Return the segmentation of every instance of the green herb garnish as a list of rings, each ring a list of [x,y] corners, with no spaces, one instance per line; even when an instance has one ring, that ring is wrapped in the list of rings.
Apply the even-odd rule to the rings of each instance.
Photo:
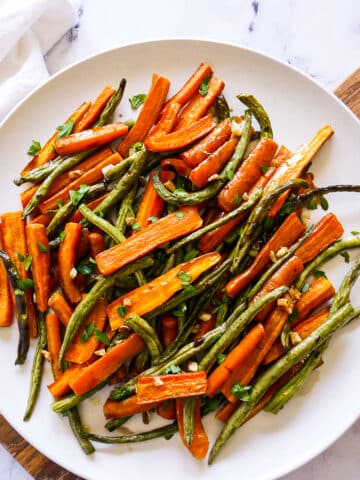
[[[207,76],[201,83],[199,90],[199,94],[203,96],[207,95],[209,86],[209,82],[211,77],[209,76]]]
[[[350,261],[350,256],[348,252],[346,251],[342,252],[340,254],[344,259],[345,263],[349,263]]]
[[[176,374],[181,373],[181,368],[176,365],[171,365],[165,368],[163,373],[166,374]]]
[[[78,206],[81,201],[89,191],[90,187],[87,185],[84,184],[80,186],[78,190],[70,190],[69,194],[70,196],[71,201],[74,206]]]
[[[74,120],[70,120],[70,121],[65,123],[62,125],[56,127],[56,131],[57,129],[60,133],[58,134],[58,138],[62,138],[67,136],[71,134],[74,124],[75,123]]]
[[[124,318],[126,314],[129,309],[127,306],[121,305],[117,307],[117,309],[118,313],[121,318]]]
[[[250,392],[252,387],[250,385],[246,386],[241,385],[239,382],[235,382],[231,388],[231,393],[238,399],[245,402],[248,402],[250,398]]]
[[[41,149],[41,145],[39,141],[33,140],[32,143],[28,149],[27,153],[28,155],[33,156],[37,155]]]
[[[129,101],[132,109],[136,110],[137,109],[144,103],[146,98],[146,94],[137,94],[130,98],[129,97]]]
[[[42,253],[48,253],[48,249],[45,245],[40,242],[37,242],[37,246],[38,250]]]

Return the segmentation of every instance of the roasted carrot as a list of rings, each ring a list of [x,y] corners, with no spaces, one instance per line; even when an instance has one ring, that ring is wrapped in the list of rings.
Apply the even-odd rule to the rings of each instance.
[[[160,328],[161,342],[164,348],[168,347],[175,339],[178,333],[178,322],[177,318],[172,316],[167,315],[160,318]]]
[[[91,232],[89,235],[88,239],[89,241],[90,253],[93,259],[99,253],[105,250],[106,246],[105,245],[104,235],[98,232]]]
[[[223,90],[225,85],[223,81],[216,77],[212,77],[209,81],[208,86],[208,90],[206,95],[202,95],[198,92],[190,101],[181,113],[175,127],[176,131],[187,127],[195,121],[199,119],[206,114],[209,109],[214,103]]]
[[[157,76],[150,89],[143,106],[135,123],[128,134],[118,147],[118,152],[124,157],[128,156],[129,150],[135,143],[144,141],[150,130],[157,120],[167,96],[170,84],[169,80],[165,77]]]
[[[61,348],[61,326],[59,318],[53,313],[48,313],[46,316],[46,324],[47,344],[47,348],[50,355],[50,360],[53,376],[55,380],[59,379],[62,373],[58,366],[59,353]]]
[[[288,247],[291,245],[304,233],[305,229],[297,214],[293,211],[286,219],[276,232],[264,246],[258,254],[250,267],[229,281],[226,286],[226,293],[233,298],[237,295],[253,281],[267,266],[271,261],[270,256],[272,252],[276,253],[281,247]]]
[[[201,406],[201,398],[198,398],[196,402],[194,414],[194,428],[193,437],[192,441],[190,445],[186,441],[184,432],[183,411],[183,400],[180,398],[176,400],[176,416],[178,424],[180,436],[184,444],[195,458],[199,460],[203,460],[206,456],[209,446],[209,441],[206,433],[202,424],[200,408]]]
[[[250,353],[254,351],[255,348],[263,338],[265,335],[265,331],[262,324],[256,324],[248,333],[226,357],[224,361],[212,372],[208,379],[207,391],[206,394],[211,398],[218,392],[231,375],[244,361]]]
[[[87,204],[87,207],[91,210],[93,210],[107,197],[108,193],[105,194],[98,198],[93,200]],[[78,209],[70,219],[70,222],[75,222],[75,223],[79,222],[84,218]]]
[[[128,373],[126,367],[124,366],[120,366],[122,367],[119,367],[113,376],[112,376],[110,382],[109,380],[109,385],[114,385],[124,381],[128,377]]]
[[[160,402],[155,402],[152,404],[140,404],[138,403],[136,395],[134,395],[122,401],[107,400],[104,405],[103,411],[106,418],[122,418],[145,412],[149,410],[158,406]]]
[[[53,309],[55,313],[61,322],[66,328],[70,320],[73,311],[69,304],[68,304],[66,300],[59,290],[53,293],[49,299],[48,306]]]
[[[169,167],[173,168],[179,175],[188,178],[191,172],[191,169],[182,159],[178,158],[168,158],[161,161],[161,167],[165,169]]]
[[[293,153],[285,146],[281,146],[279,150],[273,160],[272,164],[278,167],[282,164],[287,161],[292,157]],[[290,192],[288,191],[280,195],[278,199],[275,201],[268,214],[269,217],[274,218],[280,210],[283,205],[288,197]]]
[[[294,326],[298,324],[308,317],[308,315],[329,300],[335,295],[335,289],[331,282],[325,277],[321,277],[314,280],[310,285],[308,290],[304,293],[302,295],[295,305],[294,309],[296,310],[297,315],[296,319],[293,324]]]
[[[132,334],[125,340],[109,350],[101,357],[93,363],[82,370],[79,375],[74,378],[71,378],[70,383],[71,388],[77,395],[81,395],[94,388],[100,383],[104,381],[122,365],[136,355],[142,351],[146,346],[140,336]]]
[[[127,134],[128,130],[128,126],[120,122],[110,124],[76,133],[70,135],[65,137],[59,138],[56,140],[54,145],[58,154],[63,156],[75,154],[84,151],[100,147]]]
[[[159,277],[156,278],[148,283],[129,292],[120,297],[111,303],[108,308],[108,313],[110,324],[113,331],[123,325],[125,319],[132,315],[137,315],[141,316],[151,311],[155,308],[161,305],[178,291],[184,287],[184,282],[186,286],[194,281],[204,272],[219,262],[221,258],[220,253],[214,252],[196,258],[188,262],[178,265]]]
[[[48,307],[48,301],[50,293],[50,248],[45,226],[41,224],[28,224],[26,227],[26,235],[27,245],[29,253],[32,257],[32,272],[34,283],[37,307],[40,312],[45,312]]]
[[[209,114],[193,123],[189,126],[165,135],[150,137],[145,140],[145,145],[148,150],[154,152],[169,152],[183,148],[202,138],[214,128],[215,124],[213,115]]]
[[[89,247],[90,249],[89,241],[89,237],[90,233],[88,228],[82,228],[80,235],[80,236],[76,251],[76,258],[78,262],[80,260],[89,253]]]
[[[153,129],[150,132],[149,136],[153,137],[163,135],[171,132],[173,129],[177,119],[178,114],[181,108],[181,104],[175,102],[168,105],[168,106],[161,115],[160,119]]]
[[[211,177],[220,172],[220,171],[227,162],[230,159],[234,152],[239,139],[237,136],[232,136],[231,138],[218,148],[215,152],[211,154],[197,166],[192,170],[189,177],[191,181],[196,187],[201,188],[205,186],[211,179]]]
[[[48,385],[48,389],[55,399],[59,399],[71,390],[70,386],[70,382],[72,378],[78,376],[79,372],[85,367],[78,365],[72,365],[66,370],[52,383]]]
[[[71,303],[79,303],[81,300],[81,294],[74,281],[75,275],[72,273],[75,271],[76,253],[81,233],[81,225],[76,223],[68,222],[64,228],[65,236],[59,247],[59,255],[58,259],[59,265],[59,274],[61,287],[65,295]]]
[[[225,119],[220,123],[205,137],[188,150],[180,154],[180,158],[190,167],[195,167],[208,157],[208,155],[214,152],[226,141],[230,138],[231,134],[231,123],[230,119]]]
[[[238,407],[240,402],[228,402],[223,406],[219,409],[215,416],[215,418],[225,423],[231,416]]]
[[[105,86],[98,96],[84,115],[74,127],[72,132],[76,133],[85,130],[89,128],[93,125],[100,115],[106,105],[117,89],[111,86]]]
[[[218,202],[221,208],[226,211],[232,211],[237,205],[237,195],[242,195],[246,192],[249,194],[250,190],[262,174],[262,167],[269,167],[277,149],[277,144],[269,138],[263,136],[238,169],[233,179],[228,182],[218,195]]]
[[[175,420],[176,418],[176,405],[174,400],[167,400],[159,405],[156,409],[156,411],[158,415],[168,420]]]
[[[54,213],[50,213],[46,214],[40,214],[29,222],[27,223],[34,224],[41,224],[45,226],[49,225],[54,215]]]
[[[342,225],[338,219],[332,212],[323,217],[316,225],[314,230],[296,252],[296,255],[305,263],[307,263],[314,259],[318,254],[324,250],[342,236],[344,230]]]
[[[197,324],[197,328],[195,332],[192,337],[192,341],[195,341],[199,339],[204,335],[215,327],[216,319],[216,315],[211,315],[210,319],[206,321],[201,321]]]
[[[2,262],[0,262],[0,323],[0,327],[5,327],[11,325],[13,316],[13,304],[11,295],[11,291],[6,270]],[[0,225],[0,249],[4,249],[1,224]]]
[[[100,272],[105,275],[112,273],[140,257],[145,255],[164,243],[168,242],[185,235],[201,227],[202,225],[202,220],[196,207],[184,207],[175,212],[170,214],[149,225],[137,234],[129,238],[125,241],[101,253],[96,256],[96,261]]]

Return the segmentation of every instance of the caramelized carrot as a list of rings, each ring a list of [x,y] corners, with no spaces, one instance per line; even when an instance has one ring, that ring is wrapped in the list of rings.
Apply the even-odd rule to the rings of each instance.
[[[226,287],[226,291],[229,296],[233,298],[236,296],[254,280],[269,264],[271,260],[270,258],[271,252],[275,253],[282,247],[288,247],[291,245],[304,233],[305,229],[297,214],[293,211],[270,239],[264,246],[248,269],[242,272],[227,283]]]
[[[105,250],[106,246],[105,247],[105,242],[103,234],[96,232],[91,232],[88,237],[89,243],[90,253],[93,259],[94,258],[95,258],[97,254]]]
[[[196,207],[184,207],[175,212],[170,214],[149,225],[138,233],[125,241],[101,253],[96,256],[96,261],[100,272],[105,275],[112,273],[140,257],[145,255],[164,243],[168,242],[192,232],[202,226],[202,220]]]
[[[277,149],[277,144],[272,140],[266,137],[262,137],[256,146],[250,153],[238,169],[233,179],[228,182],[218,195],[218,202],[221,208],[226,211],[232,211],[237,205],[237,195],[242,195],[246,192],[249,194],[250,190],[262,174],[262,167],[269,167]]]
[[[55,313],[61,322],[66,328],[70,320],[73,311],[69,304],[68,304],[66,300],[59,290],[53,293],[49,299],[48,306],[53,309]]]
[[[45,312],[48,307],[48,301],[50,293],[50,248],[45,226],[41,224],[28,224],[26,227],[26,233],[27,245],[29,253],[32,257],[32,272],[34,283],[37,307],[40,312]]]
[[[2,262],[0,262],[0,327],[5,327],[11,325],[13,316],[13,304],[11,295],[11,291],[6,270]],[[3,241],[2,236],[2,229],[0,223],[0,249],[4,249]]]
[[[114,385],[124,381],[128,377],[128,373],[126,367],[124,366],[120,366],[122,367],[119,367],[113,376],[112,376],[110,382],[109,380],[109,385]]]
[[[156,411],[158,415],[168,420],[175,420],[176,418],[176,405],[174,400],[167,400],[159,405],[156,409]]]
[[[76,251],[76,257],[77,261],[81,260],[84,256],[88,254],[89,250],[89,236],[90,234],[88,228],[82,228],[81,231],[79,240]]]
[[[98,118],[108,102],[115,92],[117,90],[111,86],[105,86],[98,96],[84,115],[74,127],[72,132],[76,133],[87,129],[91,127],[95,122]]]
[[[287,161],[292,157],[293,153],[285,146],[281,146],[277,154],[274,158],[272,164],[279,167],[283,163]],[[269,217],[274,218],[280,210],[283,205],[288,197],[290,190],[280,195],[278,199],[274,203],[271,208],[268,214]]]
[[[178,265],[159,277],[156,278],[148,283],[129,292],[120,297],[111,303],[108,308],[108,313],[110,324],[113,331],[123,325],[125,319],[132,315],[137,315],[141,316],[151,311],[155,308],[161,305],[178,291],[183,288],[183,281],[180,279],[185,275],[189,283],[195,281],[200,275],[220,261],[221,257],[219,253],[213,252],[194,259],[188,262]]]
[[[60,399],[62,397],[71,390],[70,385],[70,381],[79,374],[82,369],[85,368],[78,365],[72,365],[66,370],[52,383],[47,386],[50,392],[56,400]]]
[[[164,348],[168,347],[175,339],[178,333],[178,321],[175,317],[167,315],[160,318],[160,330],[161,342]]]
[[[145,412],[149,410],[158,406],[160,402],[155,402],[152,404],[140,404],[138,403],[136,395],[134,395],[121,401],[107,400],[104,405],[103,411],[106,418],[122,418]]]
[[[124,157],[128,156],[129,150],[135,143],[144,141],[150,130],[157,120],[158,118],[168,93],[170,83],[168,79],[164,77],[158,76],[153,83],[147,96],[143,106],[135,123],[128,134],[118,147],[118,152]]]
[[[178,424],[180,436],[184,444],[195,458],[199,460],[203,460],[206,456],[209,446],[209,441],[206,433],[202,424],[200,408],[201,406],[201,397],[196,402],[194,414],[194,428],[193,437],[192,441],[190,445],[186,441],[184,432],[183,411],[183,399],[176,399],[176,416]]]
[[[301,322],[308,317],[309,313],[315,310],[329,300],[335,295],[335,289],[331,282],[325,277],[320,277],[312,282],[308,290],[304,293],[302,295],[295,305],[295,311],[297,312],[297,316],[295,321],[292,325],[296,325]]]
[[[173,168],[179,175],[188,178],[191,172],[191,170],[189,166],[182,160],[178,158],[168,158],[161,161],[161,167],[165,169],[169,167]]]
[[[240,402],[239,401],[237,402],[229,402],[219,409],[215,416],[215,418],[225,423],[231,416],[238,407]]]
[[[46,214],[40,214],[29,222],[31,224],[41,224],[45,226],[49,225],[54,215],[54,213],[48,213]]]
[[[47,344],[47,349],[50,355],[50,360],[53,376],[55,380],[59,379],[62,373],[58,366],[58,362],[61,345],[61,328],[60,322],[57,316],[53,313],[48,313],[45,320],[46,324]]]
[[[107,197],[108,193],[105,194],[98,198],[93,200],[87,204],[87,207],[92,210],[93,210]],[[78,209],[70,219],[70,222],[74,222],[76,223],[80,222],[83,218],[83,217],[79,210]]]
[[[77,246],[79,242],[81,231],[81,225],[79,224],[68,222],[65,227],[65,237],[59,247],[59,258],[58,256],[60,283],[63,291],[65,295],[71,303],[79,303],[81,300],[81,294],[74,281],[75,276],[73,274],[75,267]]]
[[[178,114],[181,108],[181,104],[175,102],[168,105],[168,106],[161,115],[160,119],[153,129],[150,132],[149,136],[153,137],[163,135],[171,132],[176,122]]]
[[[74,378],[71,378],[70,385],[75,394],[81,395],[94,388],[105,380],[127,361],[142,351],[146,347],[140,336],[132,334],[125,340],[107,351],[104,356],[101,357],[90,365],[81,370],[80,374]]]

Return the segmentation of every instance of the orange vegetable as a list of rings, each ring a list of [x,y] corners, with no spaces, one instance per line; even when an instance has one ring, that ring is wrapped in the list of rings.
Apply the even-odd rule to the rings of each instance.
[[[207,391],[206,394],[211,398],[218,392],[234,371],[242,364],[249,354],[254,351],[255,348],[263,338],[265,335],[265,331],[262,324],[256,324],[248,333],[231,351],[226,357],[224,361],[212,372],[208,379]]]
[[[203,137],[213,129],[215,125],[213,116],[210,114],[196,121],[189,126],[168,134],[160,136],[150,137],[145,140],[145,146],[149,151],[158,152],[169,152],[183,148],[189,145]]]
[[[304,233],[305,229],[297,214],[295,212],[290,214],[279,228],[261,250],[249,268],[242,272],[227,283],[226,287],[226,291],[229,296],[233,298],[237,295],[253,281],[269,264],[271,260],[270,257],[271,252],[275,253],[282,247],[288,247],[291,245]]]
[[[0,262],[0,327],[5,327],[11,325],[13,316],[13,306],[10,287],[6,270],[2,262]],[[4,250],[1,228],[1,223],[0,226],[0,249]]]
[[[106,246],[105,247],[105,242],[103,234],[96,232],[91,232],[89,235],[88,239],[89,241],[90,253],[93,258],[99,253],[105,250]]]
[[[57,316],[61,322],[66,328],[70,320],[73,311],[59,290],[53,293],[49,299],[48,304],[49,308],[52,308]]]
[[[103,411],[106,418],[122,418],[145,412],[149,410],[158,406],[160,402],[155,402],[152,404],[138,404],[136,395],[134,395],[121,401],[107,400],[104,405]]]
[[[196,94],[190,101],[181,113],[178,121],[175,128],[177,130],[179,130],[187,127],[200,118],[205,115],[209,108],[213,105],[217,98],[221,93],[225,85],[223,81],[213,76],[209,81],[208,86],[208,91],[205,95],[201,95],[198,91]]]
[[[32,257],[32,272],[34,283],[37,307],[40,312],[45,312],[48,307],[48,301],[50,293],[50,248],[45,226],[41,224],[28,224],[26,227],[26,233],[27,245],[29,253]]]
[[[184,287],[180,277],[184,275],[189,279],[189,283],[193,282],[204,272],[219,262],[221,258],[219,253],[213,252],[194,259],[188,262],[178,265],[159,277],[156,278],[148,283],[129,292],[120,297],[111,303],[108,308],[108,313],[110,324],[113,331],[123,325],[125,319],[132,315],[137,315],[141,316],[151,311],[155,308],[161,305]]]
[[[72,273],[75,267],[77,246],[79,242],[81,231],[81,225],[76,223],[69,222],[65,226],[65,237],[61,243],[60,243],[58,256],[59,270],[59,278],[62,290],[70,302],[75,304],[81,302],[81,294],[74,281],[75,276],[72,279]]]
[[[183,411],[183,399],[176,399],[176,416],[178,424],[179,429],[179,433],[183,443],[186,447],[196,459],[201,460],[205,458],[208,451],[209,445],[209,441],[206,433],[202,424],[200,408],[201,406],[201,398],[199,398],[196,403],[194,414],[194,425],[193,440],[189,446],[186,440],[184,434]]]
[[[69,135],[65,137],[59,138],[55,141],[55,148],[58,154],[64,156],[71,155],[94,148],[100,147],[127,134],[129,128],[125,124],[118,122],[117,123],[109,124]]]
[[[170,214],[149,225],[134,236],[132,236],[122,243],[115,246],[97,255],[96,260],[99,270],[102,274],[107,275],[117,270],[152,251],[159,246],[167,242],[183,236],[196,230],[202,226],[202,220],[196,207],[184,207],[175,212]]]
[[[107,197],[108,193],[105,194],[98,198],[93,200],[87,204],[87,207],[92,210],[93,210]],[[80,222],[83,218],[83,217],[79,210],[78,209],[70,219],[70,222],[74,222],[76,223]]]
[[[323,217],[316,225],[314,230],[300,247],[296,250],[296,255],[305,263],[312,261],[318,254],[324,250],[342,236],[344,230],[342,225],[338,219],[332,212]]]
[[[225,423],[231,416],[238,407],[239,406],[239,402],[229,402],[219,409],[215,416],[215,418]]]
[[[192,341],[195,341],[199,339],[204,335],[215,327],[216,319],[216,315],[212,315],[209,321],[202,321],[198,322],[197,327],[198,327],[196,331],[193,335],[192,337]]]
[[[213,153],[226,141],[230,138],[231,134],[231,123],[230,119],[225,119],[220,123],[205,137],[188,150],[180,154],[180,158],[186,162],[189,167],[195,167],[207,158],[209,154]]]
[[[159,405],[156,409],[156,411],[158,415],[168,420],[175,420],[176,418],[176,404],[174,400],[167,400]]]
[[[40,214],[29,222],[27,223],[34,224],[41,224],[45,226],[49,225],[54,215],[54,213],[49,213],[51,214]]]
[[[149,136],[153,137],[163,135],[171,132],[174,126],[177,119],[178,114],[181,108],[181,104],[175,102],[168,105],[168,106],[161,115],[160,119],[153,129],[150,132]]]
[[[77,260],[81,260],[84,256],[88,254],[89,250],[89,236],[90,234],[88,229],[86,228],[82,228],[81,231],[79,240],[76,251],[76,258]]]
[[[124,381],[128,376],[127,370],[125,366],[121,366],[115,373],[112,377],[110,381],[109,380],[109,385],[114,385]]]
[[[108,102],[115,92],[117,90],[111,86],[105,86],[98,96],[84,115],[76,125],[74,126],[73,131],[75,133],[85,130],[93,125],[98,118]]]
[[[62,397],[71,390],[70,387],[70,381],[79,374],[84,367],[82,367],[79,365],[72,365],[66,370],[52,383],[47,386],[50,392],[56,400]]]
[[[269,167],[277,149],[277,144],[272,140],[263,136],[255,147],[245,159],[244,161],[238,169],[233,179],[228,182],[218,195],[218,202],[221,208],[226,211],[230,211],[237,207],[237,195],[242,196],[246,191],[248,194],[253,186],[260,177],[262,173],[262,167]]]
[[[53,313],[48,313],[45,320],[46,324],[47,344],[47,349],[50,355],[50,360],[53,376],[55,380],[59,379],[62,375],[62,373],[58,366],[58,362],[61,345],[61,325],[59,320],[57,316]]]
[[[103,382],[121,366],[144,349],[145,345],[141,337],[135,334],[131,334],[128,338],[107,351],[104,356],[101,357],[90,365],[84,368],[76,378],[71,378],[70,385],[75,394],[80,395],[96,387],[98,384]]]
[[[293,154],[287,147],[281,146],[278,152],[274,158],[272,164],[278,167],[283,163],[287,161],[291,158]],[[268,216],[274,218],[280,210],[283,205],[287,199],[290,192],[291,191],[287,191],[280,195],[274,203],[269,211]]]
[[[191,170],[189,166],[182,160],[178,158],[168,158],[161,161],[161,165],[163,169],[170,167],[174,169],[179,175],[188,178],[191,172]]]
[[[143,106],[135,123],[128,134],[118,147],[118,152],[124,157],[128,156],[129,150],[135,143],[144,141],[150,130],[157,120],[167,96],[170,84],[169,80],[164,77],[158,76],[154,80]]]
[[[175,339],[178,333],[178,322],[177,318],[168,315],[160,318],[160,326],[161,342],[164,348],[168,347]]]
[[[335,295],[335,289],[331,282],[325,277],[320,277],[312,282],[308,290],[304,293],[302,295],[295,305],[295,309],[297,313],[296,319],[293,325],[296,325],[308,317],[309,313],[315,310],[329,300]]]
[[[224,165],[226,164],[233,154],[237,145],[239,138],[235,136],[233,136],[218,148],[215,152],[211,154],[197,166],[191,171],[190,178],[191,182],[199,189],[204,187],[210,180],[212,176],[220,172]]]

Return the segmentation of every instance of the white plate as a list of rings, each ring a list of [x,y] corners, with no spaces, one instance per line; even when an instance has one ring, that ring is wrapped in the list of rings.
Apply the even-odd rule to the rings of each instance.
[[[136,93],[147,91],[154,70],[172,80],[172,91],[176,90],[202,61],[210,62],[218,76],[226,81],[225,94],[235,109],[241,108],[234,96],[240,92],[251,92],[262,101],[271,117],[276,140],[293,149],[308,139],[323,125],[329,123],[335,128],[336,134],[317,156],[313,166],[318,184],[341,183],[360,183],[360,171],[358,155],[360,148],[360,124],[353,114],[333,96],[293,68],[260,54],[237,46],[197,40],[163,40],[132,45],[112,50],[91,58],[69,68],[54,77],[25,100],[7,119],[0,130],[1,160],[1,211],[14,210],[19,207],[18,190],[11,182],[27,159],[26,152],[33,138],[44,142],[73,109],[84,100],[92,99],[106,83],[116,85],[123,75],[129,82],[120,111],[126,119],[134,116],[129,109],[127,98]],[[162,439],[130,446],[105,446],[98,444],[96,453],[88,458],[81,452],[70,432],[66,419],[50,411],[51,399],[45,385],[52,380],[48,368],[37,406],[30,422],[24,424],[22,420],[28,390],[31,359],[31,354],[25,367],[14,367],[17,334],[15,326],[0,331],[0,375],[3,385],[0,400],[1,412],[18,432],[45,455],[72,472],[89,479],[145,478],[161,480],[189,478],[208,479],[229,478],[237,472],[242,478],[254,480],[275,479],[308,461],[331,444],[358,418],[360,410],[360,327],[354,323],[337,335],[325,357],[325,363],[313,376],[304,390],[278,416],[262,413],[238,431],[228,444],[212,467],[193,460],[180,443],[178,435],[168,442]],[[347,231],[360,230],[360,215],[356,208],[357,194],[339,194],[329,196],[330,208],[339,215]],[[103,432],[102,401],[104,395],[97,395],[81,408],[85,424],[91,425],[92,430]],[[329,263],[330,278],[338,285],[348,266],[339,260]],[[221,425],[208,417],[205,422],[212,442]],[[360,305],[360,288],[353,295],[354,304]],[[140,422],[135,428],[145,428]]]

